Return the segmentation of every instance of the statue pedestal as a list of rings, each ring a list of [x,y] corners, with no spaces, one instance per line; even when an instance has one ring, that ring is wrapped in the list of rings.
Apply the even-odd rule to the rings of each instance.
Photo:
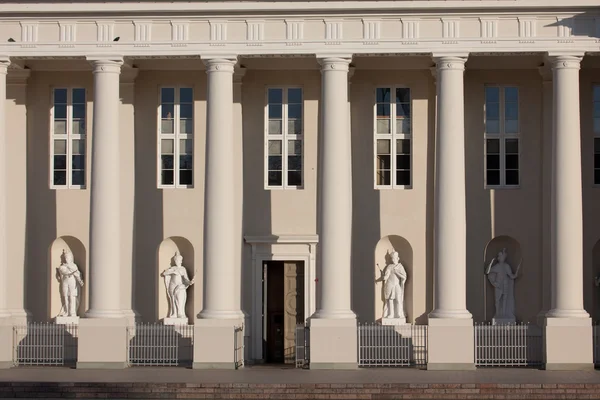
[[[405,325],[407,324],[406,319],[405,317],[401,318],[382,318],[381,321],[381,325],[388,326],[394,326]]]
[[[163,325],[188,325],[188,318],[175,318],[169,317],[163,319]]]
[[[493,318],[492,321],[492,325],[501,325],[516,324],[516,322],[515,318]]]
[[[79,319],[81,319],[77,316],[57,316],[55,319],[55,323],[58,325],[75,325],[79,324]]]

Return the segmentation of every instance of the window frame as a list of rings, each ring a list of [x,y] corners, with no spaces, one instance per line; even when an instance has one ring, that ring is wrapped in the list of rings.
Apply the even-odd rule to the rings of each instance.
[[[413,124],[414,118],[413,90],[411,86],[406,84],[381,85],[375,85],[373,91],[373,116],[372,120],[373,126],[372,130],[373,144],[373,180],[375,190],[409,190],[413,188],[413,166],[414,156],[413,151],[414,135],[413,137],[414,128]],[[402,133],[397,132],[396,114],[397,102],[390,100],[390,133],[378,133],[377,128],[377,104],[377,90],[381,88],[390,89],[391,95],[395,98],[397,89],[408,89],[410,97],[410,134]],[[410,164],[409,168],[410,178],[410,185],[400,185],[396,184],[397,164],[397,140],[410,140]],[[383,139],[390,140],[390,155],[391,159],[390,170],[390,185],[380,185],[377,183],[378,165],[378,154],[377,141]]]
[[[521,85],[508,83],[504,84],[486,84],[483,85],[483,146],[483,180],[485,189],[507,189],[509,190],[521,188],[522,178],[522,145],[521,134],[522,130],[521,125]],[[487,133],[487,111],[486,88],[499,88],[499,126],[498,133]],[[500,183],[496,185],[494,184],[488,184],[487,179],[487,139],[497,139],[499,142],[499,161]],[[506,185],[506,141],[511,139],[517,139],[518,143],[518,184],[514,185]],[[505,88],[517,88],[517,133],[505,133],[506,111]]]
[[[600,98],[597,100],[595,100],[594,94],[596,87],[600,93],[600,82],[592,82],[592,102],[591,119],[592,127],[591,125],[592,137],[592,186],[596,188],[600,188],[600,181],[596,183],[595,177],[597,169],[600,172],[600,165],[596,166],[595,160],[596,154],[600,154],[600,152],[596,153],[596,140],[600,141],[600,126],[597,132],[595,126],[595,119],[600,117],[596,117],[594,115],[596,103],[600,104]]]
[[[264,110],[263,115],[264,123],[263,164],[264,190],[303,190],[305,182],[305,93],[303,85],[266,85],[264,89]],[[269,134],[269,99],[268,97],[270,89],[282,89],[282,130],[281,135]],[[269,140],[280,140],[282,143],[282,184],[277,186],[269,185],[269,179],[268,175],[269,171]],[[301,113],[301,134],[288,134],[288,94],[290,89],[300,89],[302,94]],[[288,148],[290,140],[297,140],[301,141],[301,185],[288,185]]]
[[[193,189],[196,176],[196,170],[195,166],[196,162],[195,139],[196,132],[195,89],[194,85],[178,84],[180,85],[170,85],[167,84],[158,86],[158,100],[156,117],[157,121],[156,137],[157,139],[157,176],[157,189]],[[192,140],[192,177],[191,184],[180,184],[180,140]],[[180,133],[181,124],[180,111],[181,106],[180,95],[181,89],[192,89],[192,118],[192,133]],[[162,133],[162,89],[174,89],[174,98],[173,109],[174,113],[173,120],[173,133]],[[173,140],[173,184],[162,184],[162,139]]]
[[[49,188],[55,190],[85,190],[89,179],[88,172],[89,159],[88,132],[90,131],[88,101],[89,92],[88,88],[83,85],[59,85],[55,86],[50,86],[50,102],[49,151],[50,155],[49,160]],[[73,92],[76,88],[84,90],[85,96],[84,108],[85,112],[85,135],[73,134]],[[80,185],[72,184],[73,165],[73,140],[85,140],[84,184]],[[55,140],[66,140],[66,185],[57,185],[54,181],[54,172]],[[55,133],[55,91],[65,89],[67,93],[66,114],[66,126],[64,135]]]

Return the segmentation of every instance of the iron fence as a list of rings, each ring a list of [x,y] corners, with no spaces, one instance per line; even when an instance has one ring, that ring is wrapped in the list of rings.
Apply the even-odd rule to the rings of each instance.
[[[234,361],[235,369],[238,369],[244,366],[245,362],[245,342],[244,329],[243,325],[234,327]]]
[[[78,325],[60,325],[52,323],[45,323],[33,322],[25,325],[13,326],[13,364],[16,366],[54,366],[75,365],[77,358]]]
[[[303,324],[297,324],[295,332],[295,362],[296,368],[309,368],[310,352],[310,331],[309,327]]]
[[[136,325],[128,328],[128,351],[127,349],[128,363],[131,366],[184,366],[191,365],[193,357],[193,325],[164,325],[157,323],[137,323]]]
[[[425,325],[401,325],[397,326],[387,325],[382,325],[375,323],[358,324],[358,363],[359,367],[396,367],[425,366],[427,362],[427,337],[428,327]]]
[[[542,331],[539,327],[525,323],[515,324],[502,324],[494,325],[487,323],[483,323],[474,325],[475,343],[475,362],[476,366],[487,367],[515,367],[538,366],[542,365],[543,359],[543,340]]]

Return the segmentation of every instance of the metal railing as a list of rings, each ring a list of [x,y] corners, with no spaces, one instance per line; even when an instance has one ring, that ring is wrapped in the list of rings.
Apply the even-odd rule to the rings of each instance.
[[[295,331],[295,362],[296,368],[308,368],[310,363],[310,331],[309,327],[302,324],[297,324]]]
[[[543,342],[542,331],[538,326],[527,324],[502,324],[494,325],[487,323],[483,323],[474,325],[475,343],[475,362],[476,366],[488,367],[507,367],[538,366],[542,365],[543,359]]]
[[[78,325],[59,325],[52,323],[43,323],[33,322],[26,325],[13,326],[13,364],[16,366],[52,366],[75,365],[77,358]]]
[[[244,325],[234,327],[234,361],[235,369],[238,369],[244,366],[245,362],[245,346]]]
[[[401,325],[397,326],[387,325],[382,325],[375,323],[358,324],[358,363],[359,367],[394,367],[425,366],[427,362],[427,337],[428,327],[425,325]]]
[[[193,356],[193,325],[164,325],[157,323],[137,323],[136,325],[128,328],[128,347],[127,352],[129,366],[181,366],[191,364]]]

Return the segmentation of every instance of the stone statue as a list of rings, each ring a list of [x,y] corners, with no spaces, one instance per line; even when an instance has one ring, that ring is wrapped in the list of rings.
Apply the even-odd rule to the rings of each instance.
[[[381,277],[376,281],[383,281],[384,306],[383,313],[382,324],[402,324],[406,322],[404,310],[404,289],[407,276],[405,269],[399,260],[399,254],[395,251],[390,254],[392,263],[386,266],[382,272],[380,269]],[[392,321],[385,321],[387,320],[394,320]]]
[[[56,270],[56,277],[59,282],[59,286],[62,306],[57,319],[57,323],[71,323],[77,321],[77,311],[79,307],[80,295],[80,289],[84,284],[79,270],[73,259],[73,254],[69,251],[63,250],[61,257],[61,264]],[[67,318],[60,318],[62,317],[69,317]]]
[[[520,267],[520,265],[514,275],[511,267],[506,261],[508,255],[505,247],[501,252],[499,252],[496,258],[492,259],[486,270],[489,282],[493,285],[495,297],[495,315],[493,321],[495,323],[511,323],[516,321],[515,314],[514,281],[517,278]]]
[[[187,317],[185,313],[185,309],[187,297],[187,289],[194,284],[194,280],[189,280],[186,269],[182,264],[183,258],[177,250],[173,258],[174,265],[165,270],[160,274],[163,276],[169,302],[169,310],[168,317],[164,319],[164,324],[187,323]]]

